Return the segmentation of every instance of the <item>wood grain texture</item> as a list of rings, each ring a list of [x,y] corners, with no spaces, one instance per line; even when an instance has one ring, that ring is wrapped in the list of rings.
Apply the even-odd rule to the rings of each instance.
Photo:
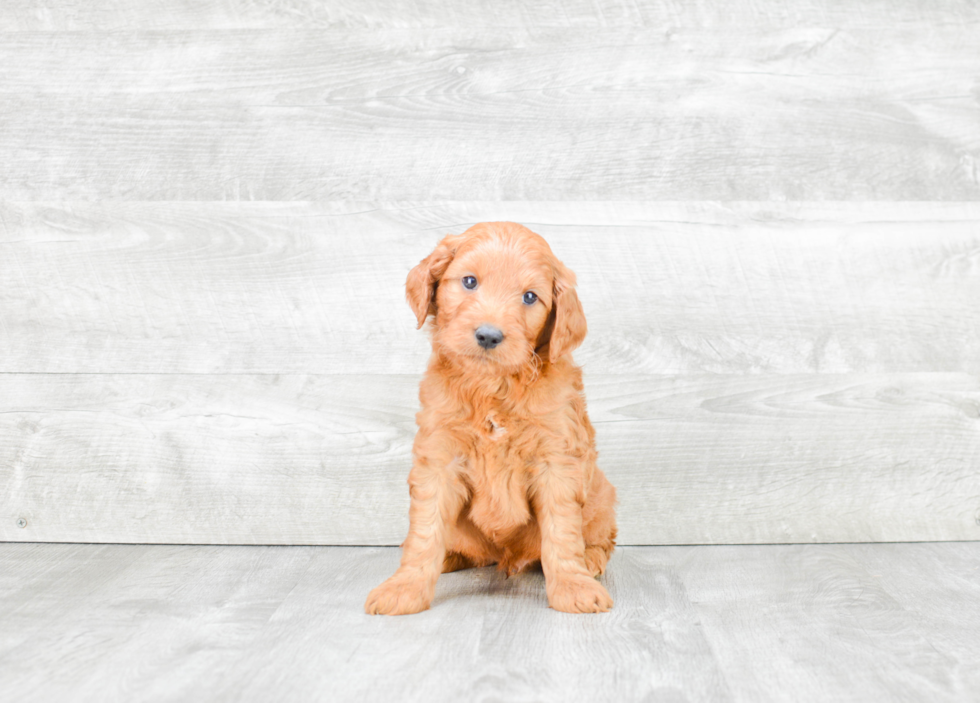
[[[777,0],[757,0],[720,3],[709,0],[604,0],[601,4],[576,0],[497,0],[493,2],[458,3],[451,0],[332,0],[328,3],[312,0],[146,0],[137,6],[125,0],[107,0],[94,4],[88,0],[5,0],[0,19],[0,31],[41,31],[308,28],[338,28],[342,29],[458,27],[462,28],[515,27],[543,28],[696,26],[701,27],[772,27],[827,26],[854,28],[963,24],[980,22],[980,8],[970,0],[905,0],[896,3],[877,0],[810,0],[788,3]]]
[[[622,542],[649,543],[976,539],[980,528],[980,305],[980,52],[980,6],[971,0],[729,2],[662,0],[451,3],[447,0],[150,0],[146,3],[10,0],[0,10],[0,430],[0,539],[224,543],[395,544],[404,536],[416,383],[429,349],[402,300],[404,275],[443,235],[482,220],[515,219],[544,234],[578,275],[592,333],[576,358],[585,366],[604,467],[620,488]],[[909,691],[962,694],[962,675],[949,685],[935,661]],[[952,628],[945,657],[972,656],[965,630]],[[743,696],[708,677],[715,699]],[[924,607],[916,617],[942,625],[944,614]],[[910,609],[917,595],[896,589],[894,599]],[[898,650],[888,650],[889,666],[905,666]]]
[[[398,549],[0,544],[0,675],[6,695],[18,700],[63,701],[286,700],[390,701],[527,700],[558,701],[784,701],[788,690],[799,701],[921,700],[969,703],[980,694],[975,662],[980,653],[980,638],[964,626],[953,629],[966,636],[953,651],[944,649],[951,640],[947,622],[977,623],[980,613],[976,572],[980,543],[626,548],[617,552],[604,579],[617,604],[609,614],[576,617],[547,609],[541,572],[506,579],[489,567],[441,576],[431,611],[399,619],[363,615],[364,594],[397,565]],[[893,593],[906,593],[911,603],[895,600]],[[933,617],[922,618],[923,604]]]
[[[424,369],[430,348],[403,299],[405,274],[445,235],[483,220],[513,220],[527,224],[550,240],[554,250],[577,274],[591,333],[575,356],[589,374],[980,372],[980,204],[966,203],[264,203],[6,203],[0,204],[0,372],[247,373],[418,373]]]
[[[970,550],[959,550],[956,545],[946,544],[926,548],[910,547],[906,558],[898,560],[893,557],[903,546],[878,551],[871,545],[856,546],[854,555],[880,584],[894,603],[913,614],[917,623],[928,632],[927,641],[949,662],[955,662],[963,681],[970,682],[974,690],[980,689],[980,671],[972,662],[980,661],[980,638],[977,626],[980,621],[980,556]]]
[[[326,32],[316,29],[60,33],[6,32],[0,45],[0,81],[6,109],[0,111],[0,196],[14,199],[291,200],[318,199],[585,200],[980,200],[980,112],[974,92],[980,57],[973,49],[979,24],[938,24],[889,30],[816,27],[749,30],[744,27],[627,29],[405,29]]]
[[[695,605],[701,625],[736,700],[783,700],[788,690],[797,701],[968,701],[980,693],[980,675],[975,664],[980,653],[978,590],[976,575],[980,544],[962,545],[855,545],[847,546],[762,548],[763,559],[737,549],[689,549],[677,556],[687,595]],[[938,595],[942,602],[925,605],[932,613],[972,623],[972,630],[957,648],[944,646],[955,639],[944,632],[944,623],[922,618],[909,600],[895,600],[893,592],[915,593],[919,602]],[[656,553],[639,550],[638,559]]]
[[[0,540],[247,544],[399,544],[407,533],[408,495],[406,484],[414,427],[418,376],[243,376],[0,374],[0,521]],[[603,469],[619,491],[619,544],[694,544],[954,540],[980,539],[980,381],[974,375],[942,374],[654,377],[589,376],[586,391]]]

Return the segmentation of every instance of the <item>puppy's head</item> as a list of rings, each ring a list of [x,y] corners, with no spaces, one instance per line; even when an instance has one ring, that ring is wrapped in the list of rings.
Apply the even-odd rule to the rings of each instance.
[[[538,355],[553,363],[579,346],[587,332],[585,316],[575,291],[575,275],[556,258],[543,238],[520,225],[513,223],[482,223],[472,227],[461,235],[449,235],[409,273],[406,285],[407,298],[421,328],[430,314],[435,316],[433,343],[442,352],[463,362],[478,364],[489,370],[504,372],[535,363]]]

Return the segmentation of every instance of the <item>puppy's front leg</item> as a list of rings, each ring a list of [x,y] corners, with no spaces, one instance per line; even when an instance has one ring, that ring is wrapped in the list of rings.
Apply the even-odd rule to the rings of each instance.
[[[369,594],[364,609],[369,614],[410,614],[428,609],[435,591],[435,586],[444,563],[446,538],[449,527],[455,523],[466,497],[466,488],[458,476],[454,462],[442,462],[441,466],[417,459],[409,476],[411,501],[409,533],[404,543],[400,566],[393,575]]]
[[[583,491],[580,468],[556,463],[543,468],[537,477],[534,496],[534,503],[542,537],[541,561],[546,580],[546,588],[549,605],[556,610],[573,613],[606,612],[613,606],[613,601],[606,590],[592,575],[586,567],[582,517]]]

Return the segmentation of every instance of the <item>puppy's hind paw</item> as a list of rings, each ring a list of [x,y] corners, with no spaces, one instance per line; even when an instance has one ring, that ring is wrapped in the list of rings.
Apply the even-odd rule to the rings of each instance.
[[[606,567],[609,557],[609,553],[605,548],[597,546],[587,546],[585,550],[585,564],[586,568],[593,576],[597,578],[605,572]]]
[[[591,613],[606,612],[612,608],[613,602],[607,591],[600,583],[590,576],[577,574],[561,577],[553,587],[548,589],[548,599],[550,607],[556,610],[572,613]]]
[[[424,585],[414,580],[405,579],[395,575],[371,591],[365,603],[365,613],[373,615],[377,614],[398,615],[417,613],[429,609],[431,597]]]

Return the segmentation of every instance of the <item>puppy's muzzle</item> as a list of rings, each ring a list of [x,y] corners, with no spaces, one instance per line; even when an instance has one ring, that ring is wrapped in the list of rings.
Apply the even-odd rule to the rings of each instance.
[[[493,326],[484,324],[479,327],[475,332],[475,337],[479,345],[486,350],[491,350],[500,344],[503,340],[504,336],[501,330]]]

